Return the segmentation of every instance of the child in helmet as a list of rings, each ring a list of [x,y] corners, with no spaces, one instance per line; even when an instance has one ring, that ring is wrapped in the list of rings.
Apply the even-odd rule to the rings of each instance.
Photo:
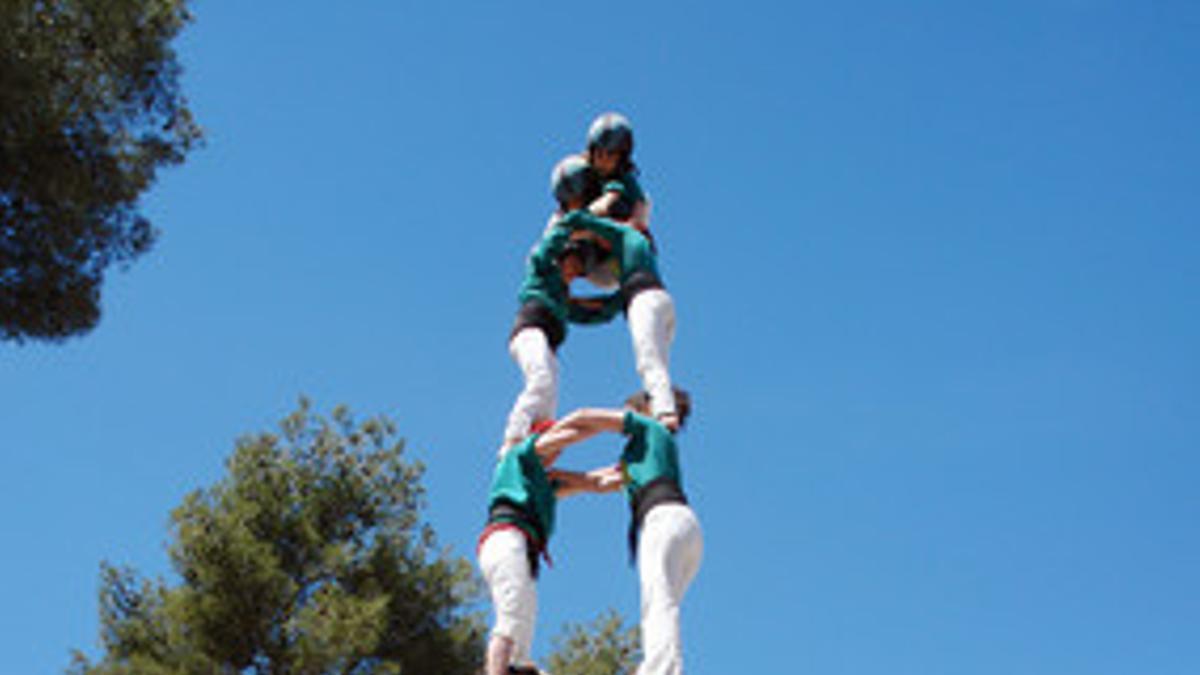
[[[588,205],[592,213],[631,225],[654,243],[649,228],[650,202],[637,180],[638,170],[632,160],[633,142],[633,131],[629,119],[618,113],[610,112],[598,116],[589,127],[586,154],[589,163],[601,182],[601,194]]]
[[[598,116],[589,127],[585,155],[598,183],[598,194],[588,203],[588,210],[593,213],[633,227],[647,237],[653,247],[654,241],[649,229],[650,203],[637,178],[638,170],[632,160],[633,140],[632,126],[627,118],[618,113],[610,112]],[[617,260],[608,254],[601,242],[600,257],[588,273],[587,279],[598,288],[610,290],[616,287],[619,273]]]
[[[502,450],[522,440],[536,422],[554,418],[557,404],[558,370],[556,351],[566,335],[568,289],[571,281],[585,272],[593,244],[585,240],[571,240],[574,225],[563,225],[560,218],[553,220],[528,256],[525,276],[518,295],[520,306],[510,335],[509,352],[523,373],[524,385],[509,414],[505,428]],[[593,181],[590,168],[580,156],[569,156],[555,166],[551,179],[552,190],[562,212],[582,209],[593,192]]]

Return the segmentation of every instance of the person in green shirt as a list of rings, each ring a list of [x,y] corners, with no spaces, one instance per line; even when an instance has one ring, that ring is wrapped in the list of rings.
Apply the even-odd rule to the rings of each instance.
[[[587,155],[568,155],[553,168],[551,184],[559,208],[552,214],[541,239],[531,253],[519,298],[521,303],[510,338],[510,353],[521,369],[526,383],[509,413],[501,449],[522,439],[533,422],[555,416],[559,378],[556,351],[566,337],[567,323],[605,324],[623,311],[628,321],[638,373],[651,397],[651,412],[671,428],[678,426],[669,372],[669,355],[676,324],[674,303],[659,274],[656,251],[648,229],[648,219],[634,216],[648,213],[648,205],[636,178],[637,171],[631,160],[633,144],[632,128],[626,118],[614,112],[599,116],[589,128]],[[572,299],[570,285],[582,276],[603,290],[617,289],[605,295]],[[577,268],[558,263],[566,258],[564,252],[579,252]]]
[[[589,201],[587,208],[590,213],[632,227],[645,236],[654,251],[654,240],[649,228],[650,201],[638,181],[639,170],[632,160],[634,140],[632,127],[628,119],[619,113],[610,112],[597,116],[589,127],[584,155],[596,178],[598,195]],[[610,290],[617,288],[620,269],[618,260],[605,252],[589,270],[586,278],[599,289]]]
[[[609,112],[596,117],[589,127],[587,135],[586,158],[601,182],[600,195],[589,203],[589,212],[625,223],[638,230],[653,244],[653,239],[649,227],[650,202],[638,179],[639,171],[632,158],[634,146],[633,128],[628,119],[619,113]]]
[[[683,672],[680,620],[680,610],[684,595],[699,569],[703,551],[703,539],[699,522],[685,495],[675,433],[649,415],[649,395],[643,392],[631,397],[623,410],[597,409],[578,410],[563,418],[562,423],[570,425],[575,434],[570,442],[577,442],[603,432],[619,433],[627,437],[619,463],[587,473],[589,490],[608,492],[623,490],[630,504],[629,543],[638,569],[641,600],[641,634],[644,657],[637,675],[677,675]],[[681,424],[685,422],[690,411],[690,395],[677,388],[674,392]]]
[[[657,256],[649,240],[634,228],[583,210],[574,210],[559,219],[558,226],[573,230],[572,239],[594,242],[599,249],[609,252],[619,271],[617,280],[618,290],[606,295],[587,297],[571,297],[568,301],[568,317],[572,322],[596,324],[608,322],[623,309],[629,328],[637,370],[650,397],[650,413],[671,429],[677,428],[679,424],[669,370],[669,357],[676,326],[674,300],[663,284],[658,268]]]
[[[509,336],[509,352],[522,372],[524,383],[507,417],[500,451],[522,440],[535,422],[554,418],[556,413],[559,371],[556,351],[566,337],[568,314],[568,289],[572,281],[585,273],[595,244],[586,240],[572,239],[576,224],[561,224],[559,219],[551,222],[528,255],[525,274],[518,294],[519,308]],[[594,190],[594,178],[586,162],[578,156],[569,156],[555,165],[551,180],[552,191],[562,211],[582,208]]]
[[[676,428],[678,424],[669,372],[669,355],[675,332],[676,320],[673,298],[666,290],[658,270],[656,247],[649,228],[650,202],[638,181],[638,169],[632,158],[634,139],[632,126],[626,116],[610,111],[595,118],[588,129],[585,156],[594,176],[598,196],[589,199],[586,210],[570,213],[558,212],[550,225],[563,224],[576,228],[571,239],[594,242],[596,246],[586,267],[586,279],[608,295],[573,298],[569,299],[568,320],[573,323],[596,324],[607,323],[623,310],[628,322],[638,374],[651,397],[651,412],[669,427]]]
[[[482,574],[490,590],[495,618],[486,653],[485,675],[535,674],[539,671],[531,665],[531,648],[537,611],[536,579],[539,571],[539,555],[549,560],[546,548],[555,528],[555,513],[558,499],[582,492],[600,492],[597,476],[551,468],[564,447],[578,440],[581,429],[571,420],[558,423],[544,421],[535,426],[532,434],[506,451],[497,462],[489,489],[487,522],[477,545],[477,557]]]

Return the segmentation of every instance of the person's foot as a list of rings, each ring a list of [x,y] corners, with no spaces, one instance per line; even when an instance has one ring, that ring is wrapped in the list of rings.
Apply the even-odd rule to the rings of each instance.
[[[544,673],[535,667],[531,666],[518,666],[510,665],[508,669],[509,675],[545,675]]]

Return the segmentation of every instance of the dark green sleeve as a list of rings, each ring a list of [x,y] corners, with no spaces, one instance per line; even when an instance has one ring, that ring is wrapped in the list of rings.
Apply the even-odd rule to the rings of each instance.
[[[540,456],[536,453],[536,441],[540,434],[532,434],[523,441],[521,447],[516,451],[519,452],[518,459],[522,467],[522,472],[526,475],[530,475],[543,469]]]
[[[610,180],[603,185],[602,192],[617,192],[622,198],[631,199],[632,198],[627,189],[625,183],[619,180]]]
[[[626,174],[624,179],[626,194],[635,201],[646,201],[646,195],[638,180],[634,174]]]
[[[568,228],[572,231],[577,230],[586,230],[594,233],[602,238],[615,248],[619,245],[627,228],[608,219],[600,217],[583,210],[577,210],[568,214],[560,221],[559,226]]]
[[[630,410],[626,410],[623,417],[622,433],[626,435],[631,435],[635,433],[639,426],[639,422],[638,415]]]
[[[555,260],[569,241],[572,230],[561,225],[556,225],[544,234],[535,251],[535,256],[542,260],[550,261]]]
[[[620,177],[607,181],[603,187],[603,192],[615,192],[632,203],[641,201],[645,201],[645,194],[635,176],[631,174],[626,174]]]

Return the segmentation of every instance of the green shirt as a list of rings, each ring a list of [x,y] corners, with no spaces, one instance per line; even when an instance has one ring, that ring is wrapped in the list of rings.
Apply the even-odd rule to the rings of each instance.
[[[657,256],[649,239],[637,229],[603,217],[597,216],[585,210],[578,210],[568,213],[558,221],[559,226],[573,230],[585,230],[596,234],[608,244],[619,266],[619,282],[622,287],[635,275],[643,277],[652,276],[655,280],[660,279],[657,266]],[[568,310],[567,316],[573,323],[604,323],[610,320],[623,309],[626,299],[618,292],[604,297],[603,309],[587,311],[572,305]]]
[[[529,525],[517,519],[502,517],[495,522],[511,522],[521,528],[536,541],[540,541],[543,546],[547,543],[553,531],[556,505],[555,483],[549,479],[535,448],[538,435],[534,434],[507,451],[497,463],[490,488],[488,504],[489,510],[501,501],[506,502],[517,507],[536,520],[545,536],[545,541],[541,541],[541,534],[530,530]]]
[[[585,210],[577,210],[568,213],[558,222],[558,226],[574,230],[584,230],[592,232],[608,243],[620,266],[620,280],[623,284],[632,275],[639,272],[652,274],[658,278],[657,257],[649,239],[634,227],[592,214]]]
[[[650,483],[663,478],[671,479],[682,489],[682,478],[679,464],[678,451],[674,436],[667,428],[655,419],[632,412],[626,411],[623,422],[623,432],[628,438],[620,459],[624,480],[624,490],[631,503],[639,491]]]
[[[570,212],[557,219],[531,251],[527,261],[526,272],[518,297],[521,304],[535,299],[549,309],[555,317],[564,322],[597,324],[608,322],[622,310],[627,299],[618,292],[604,297],[602,309],[583,309],[567,303],[568,289],[562,278],[558,258],[569,241],[572,233],[578,230],[587,230],[597,235],[607,243],[619,265],[619,282],[623,286],[634,276],[659,278],[657,266],[657,256],[649,239],[633,227],[596,215],[582,209]]]
[[[542,303],[564,324],[567,319],[566,301],[568,290],[562,278],[561,270],[557,259],[570,238],[572,228],[562,225],[561,218],[558,224],[548,229],[541,239],[534,247],[528,256],[525,275],[518,296],[520,303],[536,300]]]
[[[629,172],[607,179],[602,188],[603,192],[616,192],[619,198],[609,215],[618,219],[626,219],[631,216],[636,205],[640,202],[646,202],[645,194],[633,172]]]

